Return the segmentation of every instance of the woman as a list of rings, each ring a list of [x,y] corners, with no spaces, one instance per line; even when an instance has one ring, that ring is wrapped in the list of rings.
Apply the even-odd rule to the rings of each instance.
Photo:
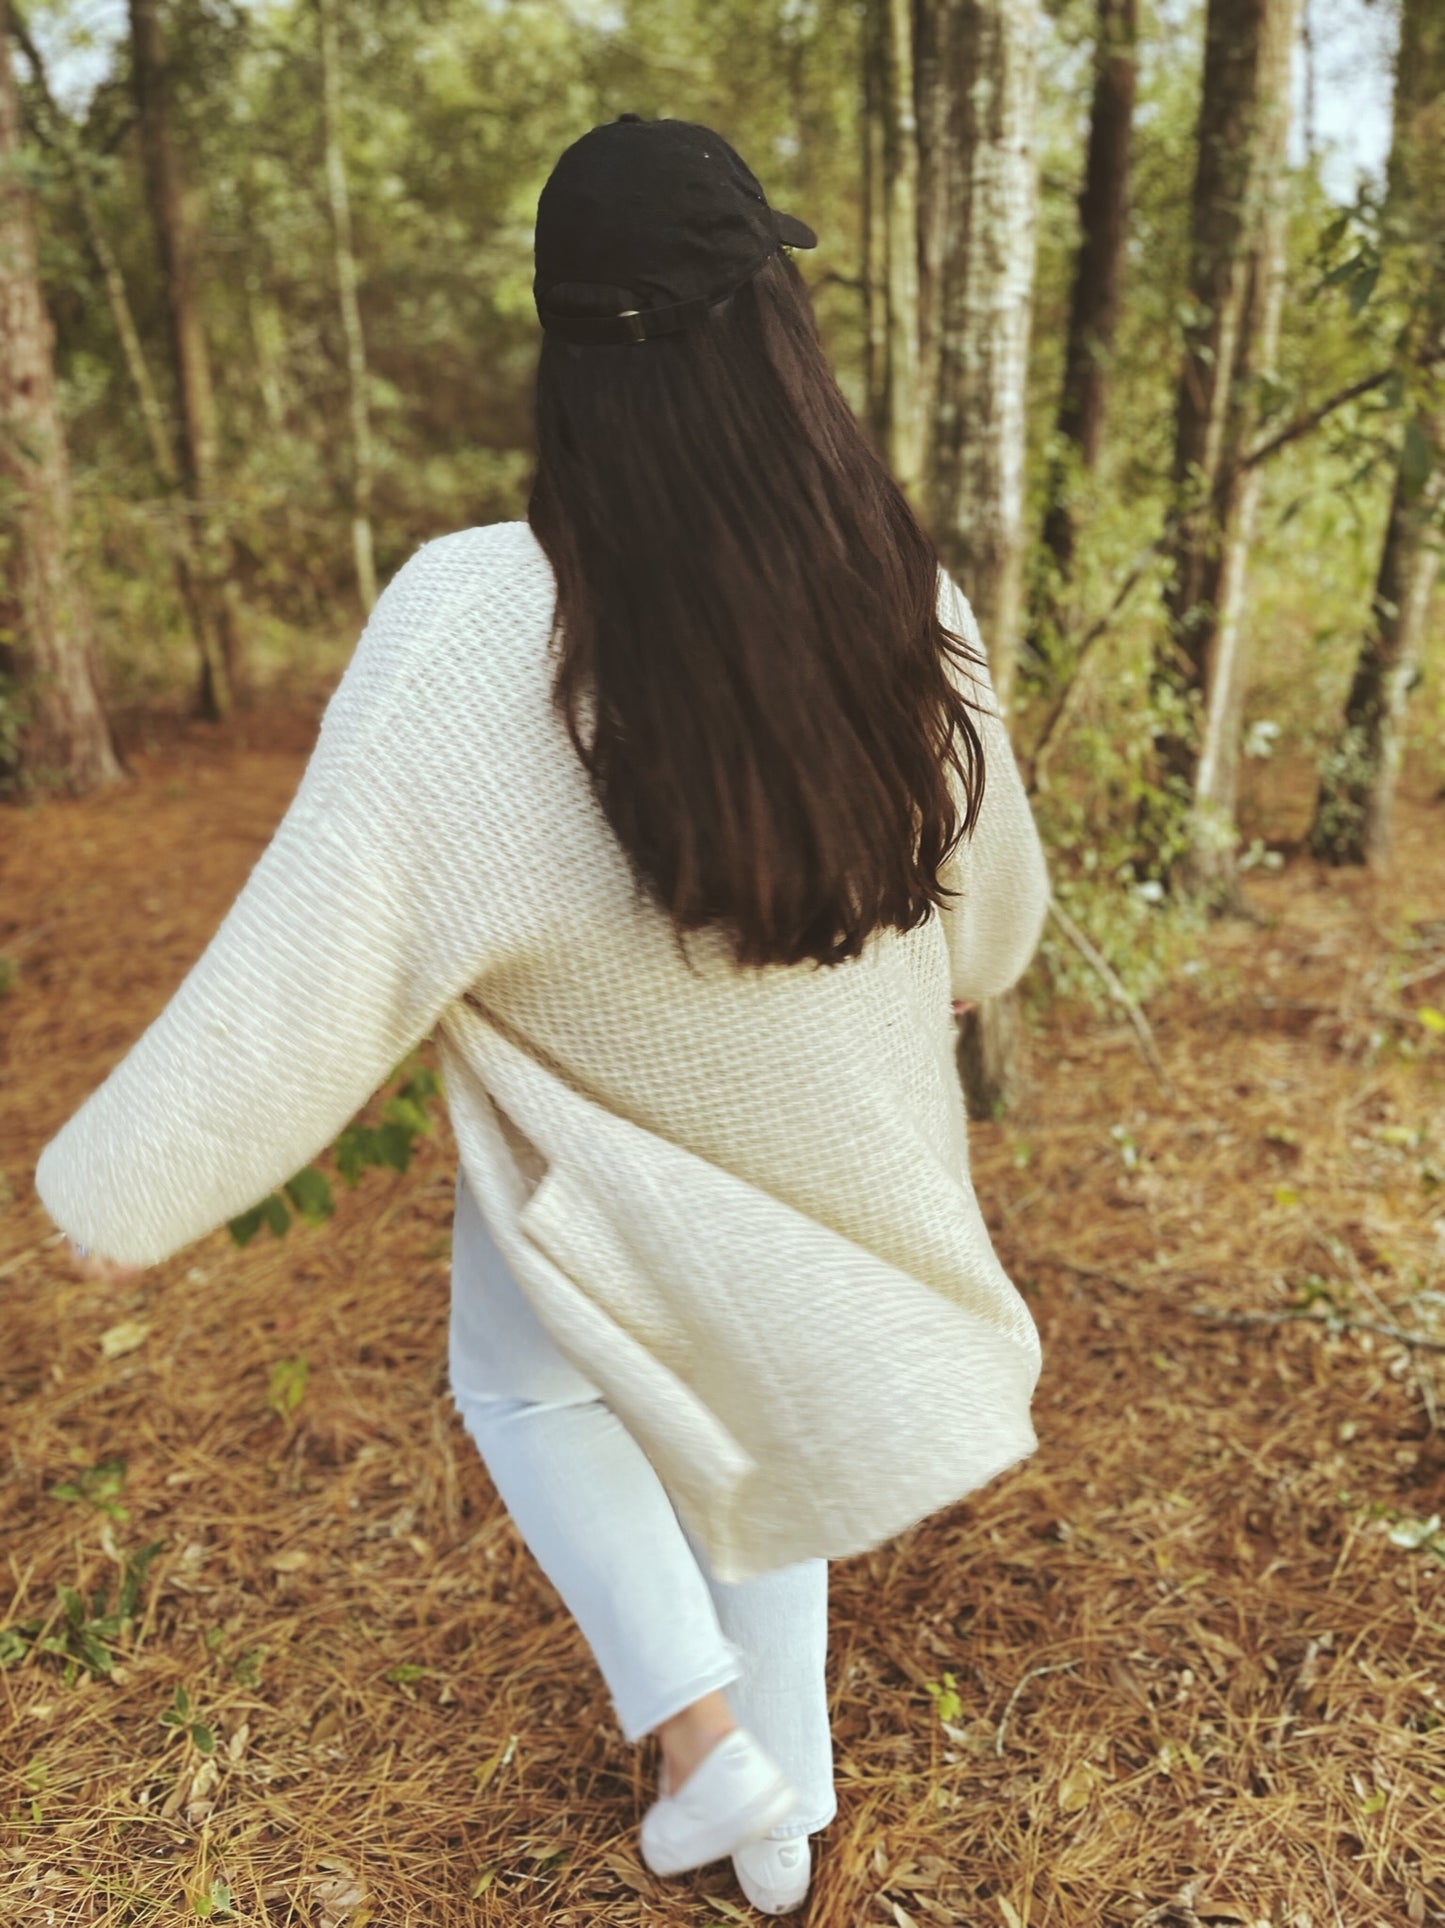
[[[809,1840],[836,1812],[825,1678],[827,1561],[878,1543],[1032,1452],[1038,1333],[990,1245],[971,1187],[951,1011],[1013,984],[1035,949],[1048,899],[1044,863],[970,612],[832,382],[789,248],[814,246],[813,231],[773,210],[737,154],[711,129],[626,116],[569,147],[542,192],[536,234],[538,468],[527,521],[473,529],[426,544],[387,587],[333,696],[295,799],[221,927],[166,1009],[40,1157],[36,1186],[56,1222],[114,1265],[154,1264],[255,1202],[327,1146],[394,1067],[433,1029],[458,1150],[450,1360],[453,1397],[519,1530],[588,1638],[628,1741],[660,1735],[663,1784],[641,1827],[643,1859],[670,1875],[730,1854],[749,1898],[772,1913],[797,1907],[809,1886]]]

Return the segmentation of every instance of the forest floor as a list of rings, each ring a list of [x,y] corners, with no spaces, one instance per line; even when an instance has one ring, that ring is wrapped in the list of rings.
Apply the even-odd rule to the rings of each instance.
[[[1171,1090],[1159,1085],[1125,1024],[1056,1001],[1031,1035],[1029,1088],[1005,1122],[974,1127],[976,1183],[1003,1262],[1029,1298],[1043,1341],[1036,1454],[969,1501],[832,1570],[830,1668],[841,1810],[817,1847],[808,1921],[830,1928],[1068,1928],[1131,1922],[1142,1928],[1394,1928],[1445,1921],[1445,1447],[1439,1422],[1441,1350],[1387,1336],[1445,1330],[1445,806],[1408,772],[1393,878],[1324,872],[1302,856],[1247,880],[1253,921],[1224,921],[1207,937],[1204,964],[1149,1007]],[[121,734],[138,779],[115,795],[4,812],[0,952],[20,966],[0,1009],[1,1627],[66,1627],[59,1588],[72,1588],[72,1644],[114,1607],[124,1556],[161,1542],[137,1593],[137,1618],[106,1678],[33,1649],[0,1668],[0,1919],[8,1928],[217,1920],[346,1928],[754,1922],[725,1862],[671,1883],[641,1866],[634,1829],[655,1788],[655,1744],[625,1745],[588,1652],[514,1531],[445,1396],[444,1348],[454,1149],[444,1119],[404,1173],[369,1170],[327,1224],[236,1246],[224,1229],[121,1289],[77,1279],[32,1189],[38,1151],[161,1007],[217,925],[295,790],[321,709],[317,698],[245,712],[224,726],[136,718]]]

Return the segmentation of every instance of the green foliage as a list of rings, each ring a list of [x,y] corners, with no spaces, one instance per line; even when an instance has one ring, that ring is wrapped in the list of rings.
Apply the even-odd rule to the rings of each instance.
[[[1310,842],[1315,854],[1337,863],[1361,861],[1366,835],[1366,800],[1375,766],[1365,731],[1358,727],[1345,728],[1318,758],[1319,791]]]
[[[1412,415],[1405,425],[1400,456],[1400,470],[1405,501],[1413,503],[1422,495],[1436,462],[1436,454],[1419,418]]]
[[[409,1698],[415,1699],[415,1694],[411,1691],[416,1683],[426,1677],[431,1670],[418,1663],[404,1663],[386,1672],[385,1678],[388,1683],[396,1686]]]
[[[70,1479],[51,1486],[48,1490],[50,1496],[59,1500],[85,1504],[119,1523],[129,1520],[129,1512],[119,1501],[124,1485],[126,1468],[124,1459],[115,1458],[81,1469]]]
[[[201,1919],[226,1917],[231,1914],[234,1904],[234,1897],[228,1884],[218,1876],[211,1881],[207,1890],[192,1901],[192,1914]]]
[[[96,1677],[109,1676],[115,1664],[111,1644],[126,1636],[134,1619],[148,1569],[165,1543],[155,1541],[123,1559],[113,1602],[109,1583],[104,1583],[92,1593],[88,1604],[78,1589],[62,1585],[58,1590],[58,1616],[54,1611],[46,1620],[16,1623],[0,1630],[0,1666],[15,1665],[35,1653],[61,1658],[66,1684],[71,1685],[82,1670]]]
[[[31,701],[14,675],[0,669],[0,799],[12,798],[16,793],[21,740],[32,716]],[[4,653],[14,633],[0,622],[0,657]]]
[[[342,123],[377,456],[373,512],[381,577],[437,530],[522,514],[531,466],[530,382],[538,343],[529,287],[536,194],[558,153],[588,125],[626,111],[711,120],[753,158],[771,198],[815,223],[823,246],[802,261],[844,394],[861,409],[866,328],[861,280],[859,9],[825,0],[625,0],[601,10],[432,0],[422,9],[358,0],[341,17]],[[1183,850],[1188,799],[1155,768],[1155,739],[1194,728],[1189,708],[1148,696],[1142,670],[1161,639],[1160,570],[1149,562],[1098,646],[1078,648],[1169,515],[1179,347],[1195,316],[1187,282],[1204,8],[1147,1],[1142,9],[1128,251],[1102,461],[1087,475],[1055,430],[1075,257],[1095,14],[1080,1],[1045,8],[1037,133],[1041,186],[1027,413],[1028,526],[1037,531],[1050,474],[1060,467],[1079,533],[1067,583],[1036,541],[1026,569],[1029,638],[1018,685],[1018,741],[1077,676],[1041,811],[1063,897],[1133,992],[1143,993],[1190,953],[1189,912],[1137,896]],[[219,396],[222,509],[259,669],[349,650],[353,637],[346,367],[323,182],[316,14],[303,0],[273,0],[265,8],[177,6],[167,18],[178,143],[206,212],[198,277]],[[1364,620],[1396,458],[1412,491],[1424,487],[1432,459],[1413,347],[1439,247],[1405,201],[1368,185],[1341,209],[1309,165],[1287,177],[1288,265],[1277,373],[1253,399],[1277,421],[1384,369],[1388,377],[1266,463],[1245,611],[1257,658],[1245,721],[1277,724],[1279,755],[1328,755]],[[168,552],[174,516],[158,481],[68,175],[54,141],[30,154],[76,484],[80,548],[95,596],[111,692],[127,701],[191,680],[193,654]],[[170,347],[137,141],[123,137],[132,106],[124,35],[97,93],[76,124],[100,218],[130,292],[143,347],[163,390]],[[238,1242],[331,1212],[331,1182],[311,1165],[231,1223]],[[391,1119],[341,1135],[334,1168],[351,1185],[369,1163],[405,1169],[412,1139]],[[1100,997],[1081,961],[1049,937],[1050,981]],[[77,0],[56,0],[46,17],[55,37],[90,32]],[[19,725],[0,677],[0,772]],[[1246,840],[1245,864],[1269,861],[1263,844]]]
[[[1323,278],[1321,288],[1340,286],[1345,295],[1350,315],[1356,317],[1373,293],[1380,278],[1382,261],[1379,249],[1372,240],[1367,238],[1343,261],[1330,270]]]
[[[186,1688],[177,1684],[172,1705],[158,1716],[161,1726],[181,1731],[198,1753],[209,1756],[214,1753],[216,1742],[213,1728],[193,1714]]]
[[[43,1797],[47,1790],[49,1782],[48,1770],[42,1759],[29,1762],[24,1775],[24,1784],[29,1796],[28,1809],[30,1824],[35,1827],[42,1826],[44,1817]]]
[[[226,1628],[219,1626],[209,1628],[205,1636],[206,1649],[219,1657],[231,1679],[241,1686],[253,1690],[259,1686],[262,1667],[270,1648],[264,1643],[240,1651],[229,1658],[222,1652],[226,1639]]]
[[[237,1684],[248,1689],[256,1689],[260,1684],[261,1671],[269,1649],[264,1642],[241,1653],[230,1665],[230,1671]]]
[[[1388,1521],[1387,1536],[1391,1544],[1409,1551],[1417,1551],[1445,1567],[1445,1523],[1438,1512],[1425,1519],[1401,1515],[1388,1510],[1383,1516]]]
[[[310,1369],[308,1360],[303,1356],[272,1363],[268,1372],[267,1406],[282,1419],[289,1419],[300,1406],[308,1383]]]
[[[936,1711],[941,1722],[957,1722],[963,1710],[963,1703],[957,1689],[955,1677],[951,1672],[944,1671],[941,1682],[924,1682],[925,1690],[934,1701]]]
[[[1176,860],[1185,847],[1188,795],[1155,769],[1154,736],[1161,728],[1188,731],[1190,711],[1151,705],[1148,694],[1147,635],[1136,629],[1090,667],[1105,686],[1077,701],[1066,745],[1050,763],[1047,783],[1035,799],[1035,810],[1050,858],[1054,892],[1061,906],[1093,942],[1132,997],[1146,1000],[1171,976],[1196,970],[1205,919],[1199,904],[1171,894],[1157,875],[1141,874],[1138,827],[1145,820],[1165,866]],[[1050,921],[1039,948],[1053,993],[1083,999],[1101,1016],[1113,1010],[1108,987]]]
[[[417,1066],[385,1103],[379,1128],[352,1124],[343,1131],[331,1149],[336,1169],[350,1188],[355,1186],[366,1166],[379,1166],[406,1172],[417,1139],[431,1131],[434,1121],[430,1103],[442,1091],[439,1077],[426,1066]],[[278,1237],[284,1236],[290,1223],[287,1200],[299,1216],[314,1225],[322,1223],[335,1209],[330,1183],[319,1169],[309,1165],[286,1183],[281,1194],[273,1194],[227,1223],[234,1241],[244,1247],[265,1224]]]

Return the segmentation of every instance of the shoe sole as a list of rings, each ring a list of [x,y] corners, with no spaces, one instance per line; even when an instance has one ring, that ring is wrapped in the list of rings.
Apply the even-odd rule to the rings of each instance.
[[[713,1835],[703,1837],[703,1844],[690,1851],[690,1858],[679,1863],[661,1863],[651,1859],[645,1838],[641,1844],[642,1859],[651,1872],[661,1877],[687,1872],[728,1856],[736,1849],[760,1838],[785,1818],[796,1804],[799,1795],[781,1773],[773,1783],[726,1823],[719,1823]]]

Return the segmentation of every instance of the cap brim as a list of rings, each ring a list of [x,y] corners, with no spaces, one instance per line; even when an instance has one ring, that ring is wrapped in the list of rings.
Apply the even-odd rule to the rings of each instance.
[[[791,215],[774,211],[774,224],[779,241],[789,247],[810,249],[818,246],[818,238],[813,229]]]

